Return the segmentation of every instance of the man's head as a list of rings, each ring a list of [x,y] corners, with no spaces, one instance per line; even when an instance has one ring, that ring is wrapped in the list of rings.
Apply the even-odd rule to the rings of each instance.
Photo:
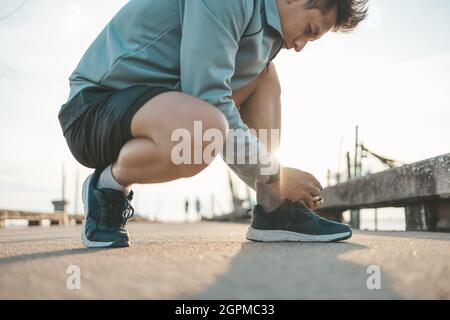
[[[297,52],[301,51],[309,41],[313,41],[318,39],[324,34],[331,30],[337,32],[349,32],[356,28],[361,21],[367,16],[367,4],[368,0],[277,0],[278,9],[280,14],[282,29],[285,43],[284,47],[288,49],[294,48]]]

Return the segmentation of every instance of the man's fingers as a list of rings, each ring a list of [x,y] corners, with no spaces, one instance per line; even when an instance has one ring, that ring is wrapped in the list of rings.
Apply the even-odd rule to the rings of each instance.
[[[316,197],[314,198],[304,198],[302,201],[301,199],[297,200],[297,202],[302,204],[307,208],[312,211],[316,210],[317,209],[322,205],[323,201],[324,200],[320,197]]]
[[[323,188],[319,181],[316,179],[315,180],[316,183],[315,184],[317,188],[321,191],[323,190]]]
[[[321,191],[318,187],[314,186],[312,186],[310,192],[311,192],[311,196],[314,197],[320,196],[321,192]]]
[[[307,206],[310,210],[314,210],[315,208],[315,204],[313,200],[311,199],[313,198],[307,197],[309,198],[305,199],[304,200]]]
[[[312,179],[312,182],[320,191],[323,190],[322,186],[318,180],[311,174],[310,175]]]
[[[324,203],[323,198],[321,197],[314,197],[313,200],[316,206],[316,208],[317,208],[321,207]]]

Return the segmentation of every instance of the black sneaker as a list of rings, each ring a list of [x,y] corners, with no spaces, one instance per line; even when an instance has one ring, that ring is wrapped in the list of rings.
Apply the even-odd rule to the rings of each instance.
[[[265,212],[260,205],[256,205],[253,210],[252,215],[251,224],[245,237],[249,240],[267,242],[280,242],[284,241],[295,242],[334,242],[349,239],[352,235],[352,231],[348,225],[343,224],[327,220],[313,213],[303,205],[286,199],[280,207],[273,212],[269,213]]]
[[[83,185],[82,196],[84,206],[85,218],[83,225],[81,236],[81,240],[86,247],[91,248],[126,247],[130,246],[130,239],[129,234],[125,228],[127,220],[133,216],[134,210],[130,203],[133,196],[132,190],[129,195],[125,196],[123,192],[112,189],[100,189],[96,187],[101,171],[96,169],[85,181]]]

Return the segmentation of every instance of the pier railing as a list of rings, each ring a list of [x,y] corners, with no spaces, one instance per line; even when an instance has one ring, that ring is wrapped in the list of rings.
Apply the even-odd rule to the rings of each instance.
[[[6,210],[0,210],[0,227],[4,227],[5,223],[5,220],[27,220],[29,226],[37,226],[41,225],[43,221],[47,220],[50,221],[50,225],[62,225],[81,224],[85,216],[78,214],[69,214],[61,212],[50,213],[32,212],[28,211]]]
[[[355,179],[327,188],[323,190],[324,206],[317,212],[326,217],[342,222],[343,211],[369,208],[400,207],[405,208],[406,224],[406,229],[410,231],[414,230],[429,231],[445,231],[450,232],[450,153],[437,157]]]
[[[0,228],[4,227],[6,220],[28,220],[28,226],[39,226],[43,224],[43,221],[50,221],[50,226],[65,226],[78,224],[82,224],[84,218],[84,214],[70,214],[62,212],[47,213],[26,211],[8,210],[4,210],[0,209]],[[140,223],[156,222],[140,215],[134,215],[130,220],[130,222],[142,222]]]

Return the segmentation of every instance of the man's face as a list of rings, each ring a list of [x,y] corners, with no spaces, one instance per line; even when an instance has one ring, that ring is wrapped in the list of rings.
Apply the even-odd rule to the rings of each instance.
[[[305,6],[308,0],[277,0],[277,3],[280,15],[283,34],[285,43],[284,44],[284,48],[289,49],[295,49],[298,53],[304,48],[309,41],[313,41],[319,39],[322,35],[326,33],[335,25],[337,17],[337,8],[334,8],[325,15],[318,9],[306,9]]]

